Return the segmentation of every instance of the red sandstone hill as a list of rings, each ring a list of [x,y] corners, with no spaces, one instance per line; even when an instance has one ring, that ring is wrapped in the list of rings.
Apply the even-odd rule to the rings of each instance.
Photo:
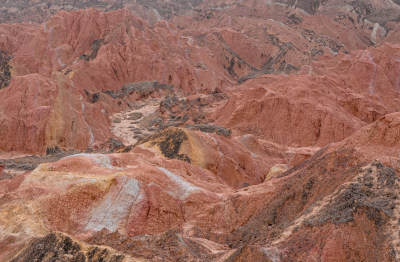
[[[400,210],[398,201],[400,189],[400,107],[400,46],[398,41],[400,9],[396,1],[255,1],[175,1],[90,1],[36,2],[4,1],[1,6],[0,43],[0,255],[0,261],[396,261],[400,258],[398,227]]]
[[[176,93],[185,94],[200,92],[209,93],[232,84],[228,72],[221,67],[209,50],[199,48],[178,32],[174,32],[165,21],[151,27],[144,21],[134,17],[128,11],[118,11],[104,14],[94,10],[71,13],[61,12],[42,25],[0,25],[0,49],[13,57],[10,61],[12,79],[9,86],[1,91],[1,106],[2,138],[0,149],[6,151],[19,151],[35,153],[43,153],[48,147],[72,148],[83,150],[104,142],[112,136],[110,132],[110,118],[112,114],[126,109],[128,105],[102,92],[108,91],[116,91],[122,88],[126,83],[156,80],[163,84],[174,85]],[[90,99],[93,94],[97,95],[96,102]]]
[[[400,50],[398,45],[386,44],[379,47],[323,58],[302,69],[301,73],[289,77],[283,76],[273,79],[268,76],[263,76],[247,82],[234,91],[227,101],[215,115],[218,124],[231,128],[241,134],[246,134],[250,133],[262,138],[284,145],[297,146],[322,146],[332,142],[341,141],[363,126],[373,122],[385,115],[399,110],[400,92],[398,74]]]

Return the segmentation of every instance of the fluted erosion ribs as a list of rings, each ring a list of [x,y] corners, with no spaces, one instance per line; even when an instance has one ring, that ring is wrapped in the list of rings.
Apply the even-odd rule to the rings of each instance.
[[[396,0],[211,0],[172,0],[0,1],[0,261],[26,262],[31,261],[117,262],[140,261],[274,261],[400,261],[400,159],[400,7]],[[30,21],[26,23],[11,24],[15,21]]]

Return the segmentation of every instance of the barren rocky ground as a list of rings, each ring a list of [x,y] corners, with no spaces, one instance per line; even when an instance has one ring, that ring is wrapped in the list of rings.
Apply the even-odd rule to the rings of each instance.
[[[0,261],[319,261],[400,261],[399,224],[400,120],[400,5],[398,1],[287,0],[105,1],[0,1]]]

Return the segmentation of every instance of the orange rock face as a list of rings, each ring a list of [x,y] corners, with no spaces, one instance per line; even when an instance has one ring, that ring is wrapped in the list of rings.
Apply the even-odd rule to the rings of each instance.
[[[48,148],[56,146],[84,150],[97,147],[111,137],[110,126],[110,118],[113,113],[123,110],[126,106],[102,93],[104,91],[117,91],[126,83],[144,81],[156,81],[174,86],[179,93],[212,92],[218,88],[223,88],[231,83],[227,72],[221,68],[210,52],[192,45],[189,38],[170,28],[167,22],[162,22],[151,28],[145,21],[135,18],[127,11],[120,11],[109,13],[103,13],[93,10],[77,13],[61,12],[42,25],[9,26],[4,24],[0,30],[4,32],[0,40],[0,48],[14,57],[9,62],[12,68],[12,80],[9,87],[1,92],[2,112],[15,112],[2,114],[2,123],[6,128],[1,130],[3,139],[0,149],[4,151],[20,151],[34,153],[42,153]],[[97,100],[93,101],[89,94],[97,94]],[[18,119],[12,116],[18,113]],[[18,136],[14,136],[16,129]]]
[[[398,110],[399,93],[397,75],[397,59],[395,54],[400,54],[397,45],[386,44],[382,47],[353,52],[348,55],[342,54],[332,58],[324,58],[304,68],[299,75],[290,77],[281,77],[272,81],[265,77],[260,77],[247,82],[234,92],[223,107],[215,115],[218,124],[231,128],[245,134],[250,133],[277,143],[296,147],[303,146],[322,146],[332,142],[340,141],[347,137],[363,126],[375,121],[384,115]]]
[[[216,1],[183,2],[133,1],[86,1],[79,4],[53,1],[47,9],[36,3],[24,6],[18,1],[6,3],[0,11],[7,23],[17,19],[42,23],[0,24],[0,261],[339,261],[399,261],[400,181],[400,48],[398,37],[400,8],[396,1],[252,1]],[[72,10],[90,7],[100,8],[69,12],[61,11],[46,19],[40,18],[59,10]]]

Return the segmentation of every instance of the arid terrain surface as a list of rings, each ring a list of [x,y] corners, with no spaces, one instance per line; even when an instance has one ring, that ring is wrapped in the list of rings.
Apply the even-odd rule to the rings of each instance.
[[[40,1],[0,0],[0,261],[105,261],[109,262],[134,261],[400,261],[400,0],[202,0]]]

